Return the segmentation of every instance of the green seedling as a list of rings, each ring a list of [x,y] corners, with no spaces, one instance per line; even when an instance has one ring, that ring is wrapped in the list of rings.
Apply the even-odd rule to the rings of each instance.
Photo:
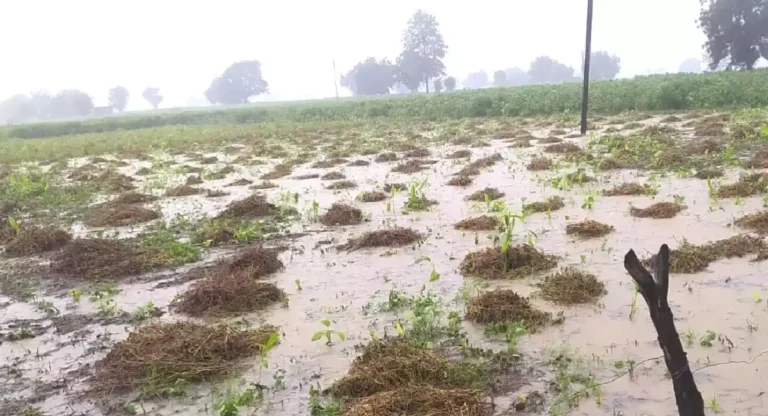
[[[714,395],[711,399],[707,399],[705,402],[705,407],[710,409],[715,413],[720,413],[721,410],[717,399]]]
[[[273,332],[265,344],[259,346],[259,381],[261,378],[261,373],[262,369],[268,368],[268,362],[266,358],[268,353],[279,343],[279,335],[277,332]]]
[[[423,262],[428,262],[430,265],[432,269],[430,273],[430,276],[429,281],[432,282],[439,280],[440,276],[439,271],[438,273],[433,262],[430,257],[426,256],[423,256],[418,258],[415,262],[415,264],[419,264]]]
[[[110,299],[102,299],[99,303],[98,309],[100,314],[107,317],[114,316],[117,312],[117,305],[113,299],[109,298]]]
[[[672,196],[675,203],[679,205],[683,205],[685,202],[685,196],[675,194],[675,195]]]
[[[296,279],[295,282],[296,286],[298,291],[302,291],[303,289],[300,279]]]
[[[330,327],[331,323],[329,319],[326,318],[320,321],[326,329],[316,332],[312,337],[312,343],[324,338],[326,339],[326,345],[329,346],[333,345],[332,340],[332,336],[335,335],[340,341],[345,341],[346,337],[345,333],[340,331],[332,330]]]
[[[187,390],[190,384],[188,381],[182,378],[177,378],[174,382],[172,386],[168,388],[167,392],[168,396],[173,397],[187,397]]]
[[[700,339],[700,345],[706,347],[712,347],[715,340],[717,336],[716,333],[710,330],[707,330],[706,334]]]
[[[687,347],[692,347],[696,338],[696,335],[694,331],[690,329],[688,329],[683,335],[684,340]]]
[[[122,408],[123,414],[130,416],[136,415],[137,414],[137,410],[135,406],[135,405],[129,403],[125,403]]]
[[[43,300],[37,302],[36,306],[39,311],[43,312],[47,315],[55,315],[59,314],[59,310],[54,305],[51,301]]]
[[[106,298],[109,298],[120,293],[122,290],[115,285],[111,283],[100,283],[92,288],[89,293],[89,301],[96,302]]]
[[[629,318],[631,322],[636,316],[638,309],[637,303],[638,301],[639,288],[635,282],[634,287],[634,291],[631,306]]]
[[[408,194],[408,198],[406,202],[405,209],[408,211],[425,211],[430,207],[430,202],[426,196],[425,191],[428,186],[428,182],[425,180],[420,181],[416,181],[409,186]]]
[[[26,339],[34,338],[35,336],[33,332],[26,326],[22,326],[22,327],[12,332],[8,336],[8,340],[12,341],[18,341]]]
[[[15,234],[19,233],[21,229],[21,224],[16,218],[12,217],[8,217],[8,225],[13,229]]]
[[[286,370],[282,369],[278,369],[273,375],[274,383],[274,389],[275,391],[284,390],[285,388],[285,380]]]
[[[145,305],[139,306],[133,314],[132,318],[134,322],[140,322],[148,319],[153,317],[155,307],[152,301],[148,301]]]
[[[535,247],[535,242],[538,237],[538,236],[534,231],[530,230],[526,230],[527,232],[527,244],[531,247]]]
[[[71,298],[73,303],[75,304],[79,304],[81,300],[81,291],[78,289],[73,289],[67,292],[67,293],[70,298]]]

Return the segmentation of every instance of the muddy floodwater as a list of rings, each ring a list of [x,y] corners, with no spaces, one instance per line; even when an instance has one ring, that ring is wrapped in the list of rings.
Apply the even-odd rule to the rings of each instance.
[[[265,164],[234,163],[243,149],[236,147],[201,155],[217,159],[212,165],[183,154],[153,153],[154,161],[116,155],[104,156],[128,162],[114,170],[133,179],[136,190],[160,198],[145,205],[161,213],[161,219],[124,227],[89,227],[80,216],[67,226],[74,239],[98,236],[114,239],[133,238],[155,224],[186,221],[193,231],[201,219],[216,217],[232,203],[259,192],[276,205],[291,205],[301,215],[275,238],[241,244],[202,245],[200,260],[113,280],[120,291],[110,296],[118,312],[106,314],[101,303],[89,300],[87,282],[45,284],[52,255],[3,257],[3,270],[21,280],[27,267],[40,283],[33,296],[22,299],[9,293],[0,294],[0,415],[13,415],[34,408],[47,415],[124,414],[128,402],[141,414],[218,414],[216,393],[231,385],[264,387],[260,405],[241,409],[241,414],[278,415],[310,415],[310,386],[326,388],[346,375],[360,348],[375,337],[398,336],[394,322],[409,323],[409,311],[383,312],[376,308],[394,292],[415,295],[429,291],[449,310],[465,313],[461,294],[474,290],[510,289],[530,299],[534,307],[565,319],[519,337],[517,349],[528,372],[516,390],[493,397],[495,415],[515,414],[514,402],[535,392],[544,396],[544,406],[524,412],[584,415],[676,415],[673,387],[645,304],[623,266],[623,256],[631,249],[647,259],[666,243],[674,250],[684,242],[700,245],[752,232],[733,223],[740,217],[764,209],[764,189],[752,196],[717,198],[715,189],[737,181],[744,172],[761,172],[738,163],[717,162],[725,175],[707,180],[671,169],[600,168],[588,159],[572,161],[563,154],[543,151],[554,126],[529,127],[530,147],[492,132],[478,133],[478,147],[428,139],[424,159],[436,161],[415,173],[393,173],[407,151],[393,150],[401,160],[375,163],[377,154],[347,156],[347,162],[328,168],[312,168],[314,161],[327,159],[322,151],[274,181],[276,188],[257,190],[250,188],[286,158],[263,157]],[[768,348],[767,262],[754,261],[756,253],[717,259],[696,273],[672,273],[668,298],[697,383],[711,412],[748,415],[767,414],[765,366]],[[243,368],[227,378],[192,383],[180,397],[140,397],[139,392],[86,395],[97,362],[141,325],[182,320],[214,325],[224,321],[250,325],[270,324],[278,327],[279,343],[268,354],[263,367],[258,356],[247,359]],[[604,285],[604,294],[595,302],[576,305],[559,304],[543,299],[538,284],[555,269],[512,279],[479,279],[461,274],[461,263],[469,252],[500,245],[498,231],[457,230],[453,224],[471,216],[500,214],[502,203],[466,200],[471,193],[491,187],[499,190],[507,212],[522,213],[524,204],[560,195],[565,207],[547,212],[529,213],[515,221],[512,244],[528,244],[557,258],[558,268],[572,266],[595,275]],[[226,316],[189,317],[168,307],[197,280],[182,278],[191,271],[230,258],[243,247],[255,244],[278,248],[283,269],[264,278],[283,291],[286,299],[255,312]],[[563,411],[563,395],[552,389],[558,375],[549,360],[556,351],[566,351],[599,385]],[[422,241],[399,247],[344,249],[339,246],[367,232],[395,226],[411,228],[424,236]],[[226,195],[165,196],[165,189],[183,184],[190,174],[172,170],[183,165],[215,171],[229,165],[235,169],[218,179],[204,179],[200,189],[225,191]],[[595,152],[594,140],[615,135],[627,137],[659,124],[664,116],[656,115],[615,133],[604,132],[610,123],[600,121],[589,136],[564,138],[576,130],[568,127],[558,138]],[[417,185],[427,198],[437,202],[424,211],[405,210],[410,190],[387,194],[378,202],[362,202],[357,195],[392,184]],[[325,226],[313,219],[339,201],[361,209],[366,220],[360,225]],[[485,335],[482,325],[462,319],[461,328],[473,345],[503,351],[507,344],[503,337]],[[502,161],[482,168],[466,188],[446,185],[467,163],[497,154]],[[629,214],[632,207],[643,208],[657,202],[675,202],[684,208],[672,218],[639,218]],[[604,236],[589,239],[566,234],[566,225],[593,219],[614,228]],[[655,195],[605,196],[601,192],[630,181],[651,186]],[[667,124],[683,150],[703,139],[682,121]],[[348,189],[328,189],[333,180],[295,178],[338,171],[356,186]],[[312,339],[326,317],[345,340],[334,338],[332,345]],[[526,166],[539,154],[562,162],[551,169],[531,171]],[[161,313],[137,324],[130,316],[149,302]],[[557,179],[579,169],[595,178],[591,181]],[[68,161],[65,173],[91,162],[84,158]],[[107,193],[91,198],[86,212],[110,197]],[[446,158],[457,150],[470,150],[471,158]],[[745,151],[728,157],[747,161],[753,154]],[[83,299],[75,303],[70,292],[80,287]],[[723,146],[714,152],[717,158],[726,151]],[[154,171],[145,175],[136,174],[143,168]],[[430,279],[433,267],[440,277]],[[243,185],[227,186],[243,178]]]

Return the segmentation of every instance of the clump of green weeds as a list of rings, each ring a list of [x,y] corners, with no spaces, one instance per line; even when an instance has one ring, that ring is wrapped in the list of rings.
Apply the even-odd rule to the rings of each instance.
[[[341,341],[345,341],[346,337],[345,333],[343,332],[331,329],[331,323],[329,319],[325,318],[321,320],[321,324],[325,327],[325,329],[317,332],[313,335],[311,340],[314,342],[325,338],[327,347],[333,345],[332,338],[334,335]]]

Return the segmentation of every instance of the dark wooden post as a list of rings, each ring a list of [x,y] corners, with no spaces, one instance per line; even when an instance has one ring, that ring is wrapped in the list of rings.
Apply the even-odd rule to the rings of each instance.
[[[581,134],[585,135],[587,131],[588,94],[589,88],[589,79],[591,56],[592,21],[593,13],[593,0],[588,0],[586,31],[586,41],[584,61],[583,76],[582,108],[581,119]]]
[[[632,249],[625,255],[624,264],[625,268],[635,281],[649,308],[650,315],[658,335],[658,342],[664,354],[665,362],[672,379],[679,415],[684,416],[704,416],[704,406],[702,397],[696,385],[678,334],[675,327],[672,313],[668,303],[669,271],[669,248],[665,243],[660,249],[656,259],[653,276],[641,263]]]

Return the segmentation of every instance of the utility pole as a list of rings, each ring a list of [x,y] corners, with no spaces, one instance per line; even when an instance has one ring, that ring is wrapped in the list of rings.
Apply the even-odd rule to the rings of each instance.
[[[582,111],[581,118],[581,134],[585,135],[587,131],[587,118],[588,106],[589,84],[589,79],[591,55],[592,22],[593,14],[593,0],[588,0],[586,34],[586,42],[584,62],[583,75]]]
[[[334,80],[334,84],[336,99],[339,100],[338,87],[337,78],[337,74],[336,69],[335,60],[333,60],[333,68]]]

